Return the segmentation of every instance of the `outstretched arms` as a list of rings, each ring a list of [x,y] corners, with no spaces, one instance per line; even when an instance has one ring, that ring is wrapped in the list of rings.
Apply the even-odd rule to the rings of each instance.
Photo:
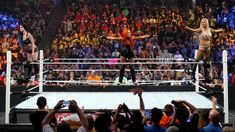
[[[150,35],[143,35],[139,36],[133,36],[133,39],[144,39],[150,37]]]
[[[123,40],[123,37],[119,37],[107,36],[107,39],[114,40]]]
[[[219,32],[223,32],[225,30],[221,28],[219,29],[210,29],[212,33],[213,32],[218,33]]]
[[[196,32],[200,32],[202,30],[200,28],[194,29],[187,26],[185,28],[191,31]]]
[[[139,36],[133,36],[132,39],[142,39],[150,37],[150,35],[143,35]],[[107,36],[107,39],[114,40],[123,40],[123,37],[119,37]]]

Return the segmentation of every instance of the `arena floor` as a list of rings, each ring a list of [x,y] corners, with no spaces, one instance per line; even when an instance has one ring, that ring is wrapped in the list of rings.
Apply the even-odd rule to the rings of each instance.
[[[14,108],[19,109],[37,109],[36,101],[39,96],[43,96],[47,98],[47,101],[49,108],[53,108],[56,103],[60,100],[76,100],[79,106],[83,107],[87,110],[109,109],[116,109],[118,105],[124,102],[131,109],[139,109],[139,101],[138,97],[129,92],[65,92],[44,92],[42,93],[32,97],[29,99],[19,104]],[[196,108],[201,109],[211,109],[212,105],[211,101],[205,97],[195,92],[144,92],[143,97],[145,105],[145,109],[153,109],[151,108],[156,107],[162,109],[163,109],[165,105],[169,103],[173,100],[186,100],[194,105]]]

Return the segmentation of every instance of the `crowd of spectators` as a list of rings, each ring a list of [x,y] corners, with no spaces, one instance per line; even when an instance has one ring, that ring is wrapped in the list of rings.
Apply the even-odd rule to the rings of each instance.
[[[120,36],[125,25],[130,29],[132,34],[136,36],[146,34],[152,35],[148,38],[143,40],[134,40],[135,46],[134,52],[137,58],[168,58],[168,62],[171,59],[194,58],[195,49],[198,49],[198,35],[190,32],[184,29],[184,25],[187,25],[191,27],[198,27],[201,18],[204,17],[208,18],[212,28],[224,28],[225,32],[213,35],[213,41],[211,61],[220,62],[222,61],[222,50],[228,50],[228,63],[231,64],[229,68],[229,77],[230,83],[235,78],[233,70],[235,58],[235,47],[234,43],[235,33],[233,22],[234,5],[225,1],[217,1],[201,3],[202,2],[192,3],[192,7],[185,10],[176,7],[176,3],[166,3],[161,6],[151,3],[154,1],[134,1],[133,4],[126,1],[117,2],[113,3],[109,1],[105,4],[80,2],[78,3],[74,3],[68,7],[67,12],[64,17],[58,30],[58,33],[52,44],[52,48],[46,52],[46,57],[59,58],[119,58],[122,45],[122,41],[116,40],[107,40],[106,36]],[[190,75],[184,72],[172,72],[150,71],[153,69],[190,69],[190,66],[180,65],[146,65],[143,61],[141,66],[136,65],[136,70],[150,70],[143,72],[137,72],[137,80],[185,80],[190,79]],[[119,69],[118,65],[111,64],[109,65],[59,65],[49,66],[49,69],[61,69],[61,71],[53,72],[50,74],[50,78],[44,77],[51,80],[56,80],[57,75],[62,74],[69,81],[71,72],[63,71],[65,69],[88,69],[92,70],[105,69]],[[103,80],[115,80],[119,74],[118,72],[96,72]],[[212,68],[212,74],[218,79],[214,79],[215,82],[221,83],[222,76],[221,65],[214,65]],[[76,80],[80,80],[87,79],[90,73],[73,71]],[[230,16],[227,22],[222,23],[220,18],[225,15]],[[126,77],[130,78],[129,72],[127,72]]]
[[[1,7],[0,14],[0,44],[1,42],[0,51],[0,61],[1,85],[3,85],[3,81],[5,74],[6,55],[6,51],[9,50],[12,52],[12,56],[13,62],[18,62],[24,60],[25,60],[26,55],[23,51],[23,47],[22,43],[20,43],[18,38],[19,24],[23,23],[24,24],[28,26],[28,30],[33,36],[36,44],[38,45],[40,44],[47,24],[52,12],[53,12],[53,5],[52,1],[48,0],[43,0],[39,2],[35,3],[31,3],[31,1],[25,0],[14,1],[14,7],[8,6]],[[13,74],[18,73],[16,72],[19,68],[19,66],[15,66],[14,68],[13,66]],[[19,71],[22,73],[22,70]]]
[[[146,109],[145,102],[146,100],[142,96],[143,90],[138,88],[130,90],[135,94],[133,95],[138,95],[139,104],[139,108],[135,110],[129,109],[127,104],[123,103],[118,105],[117,107],[112,110],[108,110],[102,109],[95,111],[89,111],[85,108],[81,106],[81,101],[79,104],[74,100],[61,100],[54,106],[48,106],[47,102],[45,97],[39,97],[37,101],[38,110],[32,113],[31,113],[29,117],[33,125],[34,131],[53,132],[51,131],[66,132],[133,132],[200,132],[234,132],[235,130],[232,126],[225,126],[225,127],[221,125],[221,117],[219,112],[216,107],[217,103],[217,99],[212,95],[212,101],[211,110],[200,110],[193,105],[189,102],[185,100],[173,100],[164,106],[162,110],[155,107],[149,110]],[[63,107],[63,112],[60,111]],[[47,108],[51,108],[50,110]]]

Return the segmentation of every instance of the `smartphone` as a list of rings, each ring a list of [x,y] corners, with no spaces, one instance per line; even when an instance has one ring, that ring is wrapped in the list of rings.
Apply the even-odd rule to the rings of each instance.
[[[146,119],[150,119],[150,111],[145,111],[145,113]]]
[[[189,118],[188,117],[187,122],[191,122],[191,118]]]
[[[69,105],[70,101],[63,101],[62,107],[70,106]]]

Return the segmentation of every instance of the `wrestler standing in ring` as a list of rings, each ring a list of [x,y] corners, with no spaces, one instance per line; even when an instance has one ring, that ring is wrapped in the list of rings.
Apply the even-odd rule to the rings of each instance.
[[[114,37],[108,36],[107,39],[118,40],[122,40],[123,46],[123,48],[121,52],[121,61],[120,61],[121,63],[130,62],[134,62],[134,58],[135,56],[133,51],[134,45],[134,40],[137,39],[143,39],[148,37],[151,35],[134,36],[132,35],[130,30],[125,26],[124,27],[124,31],[123,29],[122,36],[120,37]],[[119,83],[122,83],[123,78],[125,73],[125,69],[126,65],[124,64],[123,64],[120,69]],[[136,80],[135,71],[132,65],[130,64],[129,66],[133,83],[136,85]]]
[[[208,19],[204,18],[202,18],[200,23],[200,27],[197,29],[193,29],[186,26],[186,30],[187,29],[191,31],[199,33],[199,47],[196,56],[196,62],[197,62],[203,59],[204,63],[203,65],[204,69],[204,74],[206,81],[206,82],[210,82],[210,80],[208,76],[208,72],[207,69],[210,68],[210,62],[209,64],[210,58],[211,47],[212,41],[212,33],[216,33],[221,32],[224,30],[222,29],[218,29],[216,30],[209,27],[209,24]],[[194,64],[192,68],[192,72],[193,80],[195,80],[195,73],[197,65],[198,64]]]

